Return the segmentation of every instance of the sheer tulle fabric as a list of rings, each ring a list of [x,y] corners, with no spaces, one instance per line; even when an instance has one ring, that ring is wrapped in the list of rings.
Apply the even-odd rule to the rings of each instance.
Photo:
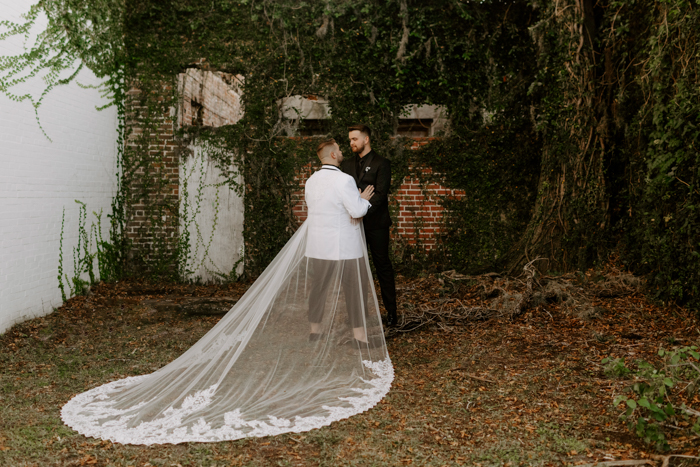
[[[179,358],[154,373],[115,381],[75,396],[63,407],[61,415],[64,422],[83,435],[124,443],[145,445],[199,441],[208,442],[308,431],[367,410],[377,404],[389,390],[393,377],[393,368],[386,349],[377,302],[366,252],[362,258],[337,261],[319,260],[306,257],[307,227],[305,223],[241,299],[203,338]],[[353,328],[362,327],[375,346],[359,344],[353,339]],[[310,342],[310,321],[321,323],[322,333],[317,340]]]

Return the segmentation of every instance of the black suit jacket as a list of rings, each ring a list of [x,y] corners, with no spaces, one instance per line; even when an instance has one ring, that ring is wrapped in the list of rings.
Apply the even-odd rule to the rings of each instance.
[[[355,179],[357,187],[363,190],[369,185],[373,185],[375,190],[370,200],[371,206],[363,220],[365,230],[375,230],[388,228],[392,223],[388,207],[388,195],[390,191],[391,183],[391,164],[389,160],[382,157],[372,150],[365,156],[364,173],[358,174],[356,168],[356,163],[357,155],[353,155],[342,161],[340,168],[344,172],[350,175]]]

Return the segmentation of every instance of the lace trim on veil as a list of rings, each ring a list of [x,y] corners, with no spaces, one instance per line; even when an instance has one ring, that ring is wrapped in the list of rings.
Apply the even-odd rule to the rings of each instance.
[[[217,384],[186,397],[180,408],[169,407],[160,418],[129,428],[127,422],[137,415],[125,415],[128,411],[132,413],[149,402],[147,401],[123,410],[112,408],[113,402],[109,400],[109,394],[137,383],[150,375],[131,377],[109,383],[80,394],[71,399],[61,410],[61,419],[78,432],[86,436],[109,440],[116,443],[142,445],[191,442],[213,442],[251,437],[262,437],[291,432],[303,432],[329,425],[333,422],[345,419],[374,407],[389,392],[395,371],[388,356],[385,360],[373,362],[365,359],[362,363],[378,377],[363,380],[370,388],[349,388],[353,392],[360,393],[359,397],[342,397],[338,398],[351,406],[322,406],[329,413],[325,416],[295,417],[291,419],[268,416],[268,420],[245,420],[238,408],[224,414],[224,425],[215,429],[202,418],[187,427],[182,425],[182,419],[202,409],[211,403],[217,388]],[[100,425],[99,420],[108,417],[120,417],[111,422]]]

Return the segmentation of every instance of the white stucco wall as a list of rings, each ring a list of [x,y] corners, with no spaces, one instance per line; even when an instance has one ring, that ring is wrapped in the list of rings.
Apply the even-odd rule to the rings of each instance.
[[[189,233],[190,257],[187,265],[192,274],[187,278],[204,282],[219,282],[241,274],[243,270],[242,260],[244,243],[243,235],[244,215],[243,198],[225,182],[226,178],[210,157],[211,151],[222,152],[223,148],[208,148],[197,142],[191,148],[192,156],[181,161],[179,186],[181,219],[187,214],[187,226],[181,221],[180,234]],[[217,127],[234,124],[243,117],[242,94],[243,76],[191,68],[178,76],[178,88],[182,99],[177,112],[179,125],[185,128],[196,123],[194,104],[201,106],[200,124],[210,127]],[[236,183],[243,183],[240,175]],[[230,171],[235,175],[235,170]]]
[[[62,303],[57,278],[62,211],[65,206],[65,229],[63,243],[64,270],[70,277],[73,271],[72,250],[77,243],[79,211],[76,198],[88,206],[88,227],[94,219],[92,212],[104,209],[103,220],[109,211],[116,184],[116,110],[112,108],[98,112],[94,107],[106,103],[95,89],[83,89],[73,83],[53,89],[46,97],[38,112],[41,122],[51,141],[44,136],[36,121],[33,107],[28,101],[17,103],[0,94],[0,334],[19,321],[47,314]],[[16,21],[35,2],[26,0],[0,0],[0,19]],[[14,39],[0,42],[0,55],[13,55],[22,52],[22,41]],[[37,79],[21,89],[37,96],[43,89],[41,80]],[[89,71],[85,70],[78,76],[78,82],[88,85],[100,83]]]
[[[188,265],[193,273],[189,278],[206,282],[222,282],[226,276],[232,279],[243,272],[242,262],[244,242],[243,236],[244,210],[243,198],[225,182],[225,178],[208,155],[207,150],[201,146],[193,146],[192,150],[193,156],[186,159],[180,169],[181,216],[187,206],[187,218],[192,221],[180,227],[181,235],[186,229],[189,233],[191,257]],[[237,183],[242,183],[242,177],[238,176]],[[187,205],[183,202],[186,193]]]

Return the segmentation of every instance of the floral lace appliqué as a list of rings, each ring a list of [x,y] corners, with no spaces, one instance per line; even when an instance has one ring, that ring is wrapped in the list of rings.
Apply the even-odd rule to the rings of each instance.
[[[179,408],[168,407],[159,418],[133,426],[128,426],[141,408],[150,402],[147,401],[123,410],[114,408],[109,395],[137,383],[150,375],[146,375],[127,378],[106,384],[76,396],[62,408],[61,417],[65,423],[83,435],[112,441],[117,443],[143,445],[190,442],[212,442],[250,437],[260,437],[292,432],[303,432],[322,427],[368,410],[376,405],[389,392],[394,376],[394,369],[388,356],[385,360],[375,362],[367,361],[362,362],[377,377],[361,380],[370,387],[364,388],[349,388],[359,396],[338,398],[345,404],[337,406],[323,406],[327,416],[295,417],[291,419],[268,416],[266,420],[246,420],[238,408],[224,414],[224,425],[216,428],[202,418],[188,425],[182,425],[183,419],[207,407],[212,401],[217,389],[217,384],[196,392],[185,399]],[[99,420],[108,417],[119,417],[110,422],[100,424]]]

